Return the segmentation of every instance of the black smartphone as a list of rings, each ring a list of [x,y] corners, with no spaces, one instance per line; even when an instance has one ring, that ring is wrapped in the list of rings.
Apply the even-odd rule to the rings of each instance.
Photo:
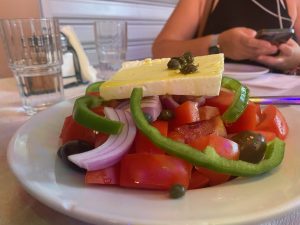
[[[273,44],[275,45],[279,45],[286,42],[287,41],[292,37],[294,33],[294,29],[290,28],[286,28],[282,29],[262,29],[257,32],[256,38],[258,39],[262,39],[268,41]]]

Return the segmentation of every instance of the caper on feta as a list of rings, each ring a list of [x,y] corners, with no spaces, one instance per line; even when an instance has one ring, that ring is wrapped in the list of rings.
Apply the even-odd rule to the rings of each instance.
[[[178,59],[176,58],[171,58],[167,65],[168,67],[168,69],[176,70],[181,68],[181,65]]]
[[[198,66],[193,64],[189,64],[185,66],[180,69],[180,72],[183,74],[190,74],[196,72],[198,70]]]
[[[182,55],[183,56],[177,57],[172,57],[169,61],[167,65],[168,67],[168,69],[177,70],[181,70],[179,71],[183,74],[190,74],[196,72],[198,69],[198,65],[194,65],[194,58],[191,53],[192,52],[187,52]]]
[[[186,54],[185,52],[183,56],[188,64],[192,64],[194,62],[194,58],[191,52],[186,52]]]

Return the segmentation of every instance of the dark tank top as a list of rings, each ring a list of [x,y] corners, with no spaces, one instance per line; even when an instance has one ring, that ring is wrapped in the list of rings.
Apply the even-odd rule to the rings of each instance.
[[[250,28],[256,30],[270,28],[280,28],[279,21],[277,17],[271,15],[258,6],[250,0],[219,0],[217,5],[208,17],[206,25],[203,32],[203,35],[218,34],[228,29],[236,27],[245,27]],[[277,5],[276,0],[257,0],[260,4],[277,15]],[[285,0],[285,9],[280,3],[281,11],[281,16],[291,19],[290,18]],[[247,60],[237,61],[226,59],[226,62],[230,62],[247,63],[259,65],[258,63]],[[289,21],[282,19],[282,23],[284,28],[290,28],[292,23]]]

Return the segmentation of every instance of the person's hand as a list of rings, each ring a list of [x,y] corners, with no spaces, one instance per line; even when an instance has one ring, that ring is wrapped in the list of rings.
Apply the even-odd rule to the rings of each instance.
[[[264,40],[255,39],[256,31],[248,28],[242,27],[237,27],[225,31],[220,34],[218,40],[221,50],[227,58],[235,60],[243,60],[248,59],[253,60],[262,55],[270,55],[276,53],[278,49],[277,47]]]
[[[297,42],[292,39],[290,39],[285,43],[280,45],[278,48],[280,52],[279,55],[275,56],[264,55],[264,54],[258,57],[257,57],[256,61],[268,66],[272,68],[278,69],[284,71],[295,69],[296,67],[300,65],[300,47]]]

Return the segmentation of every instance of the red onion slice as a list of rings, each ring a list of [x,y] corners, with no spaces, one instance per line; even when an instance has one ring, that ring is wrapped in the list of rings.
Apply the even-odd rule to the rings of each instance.
[[[159,96],[153,96],[149,97],[146,97],[142,99],[141,104],[142,111],[150,115],[153,121],[157,120],[157,119],[161,112],[162,108],[161,102],[160,101]],[[130,111],[130,105],[129,101],[125,101],[121,103],[115,108],[120,109],[126,111]]]
[[[195,99],[193,101],[198,103],[198,107],[199,107],[205,104],[206,102],[206,98],[203,96],[199,96],[201,97],[195,97]]]
[[[174,110],[175,109],[181,104],[186,101],[192,101],[197,103],[198,105],[198,107],[205,104],[206,98],[203,96],[186,96],[182,95],[182,96],[177,96],[177,98],[179,97],[180,99],[180,101],[178,102],[175,100],[173,96],[167,95],[163,95],[165,96],[160,96],[161,103],[164,109]]]
[[[116,106],[116,109],[124,110],[125,111],[127,109],[129,109],[129,100],[126,100],[120,103],[120,104]]]
[[[72,160],[80,162],[93,156],[94,152],[96,154],[98,154],[98,148],[100,147],[106,149],[104,148],[108,147],[114,143],[117,135],[110,135],[108,139],[100,146],[99,146],[96,148],[86,152],[78,154],[71,155],[68,157],[72,162]],[[115,109],[109,107],[105,107],[104,110],[104,114],[105,114],[107,118],[112,119],[110,120],[120,121],[119,117]],[[79,165],[78,166],[82,167],[83,166]],[[78,165],[75,162],[74,162],[76,165]]]
[[[118,162],[122,157],[130,148],[132,144],[136,134],[136,129],[131,129],[131,126],[132,127],[136,128],[130,115],[128,112],[125,112],[127,121],[129,125],[127,131],[127,135],[124,135],[123,139],[121,137],[112,145],[104,152],[89,160],[85,160],[83,163],[85,168],[90,171],[91,170],[96,170],[105,168],[114,164]],[[119,149],[127,149],[123,151]],[[133,141],[128,141],[131,140]],[[101,166],[100,164],[101,161]]]
[[[113,165],[119,161],[123,155],[127,153],[131,146],[135,137],[136,132],[136,128],[134,123],[129,112],[126,112],[122,110],[116,110],[112,108],[105,107],[104,111],[107,118],[120,121],[124,123],[124,126],[121,133],[117,135],[111,135],[105,143],[98,147],[90,151],[78,154],[71,155],[67,158],[80,167],[87,169],[89,171],[102,169],[107,167]]]
[[[171,110],[173,110],[179,106],[179,103],[175,101],[173,97],[169,95],[165,95],[160,97],[161,103],[163,107],[163,108]]]

